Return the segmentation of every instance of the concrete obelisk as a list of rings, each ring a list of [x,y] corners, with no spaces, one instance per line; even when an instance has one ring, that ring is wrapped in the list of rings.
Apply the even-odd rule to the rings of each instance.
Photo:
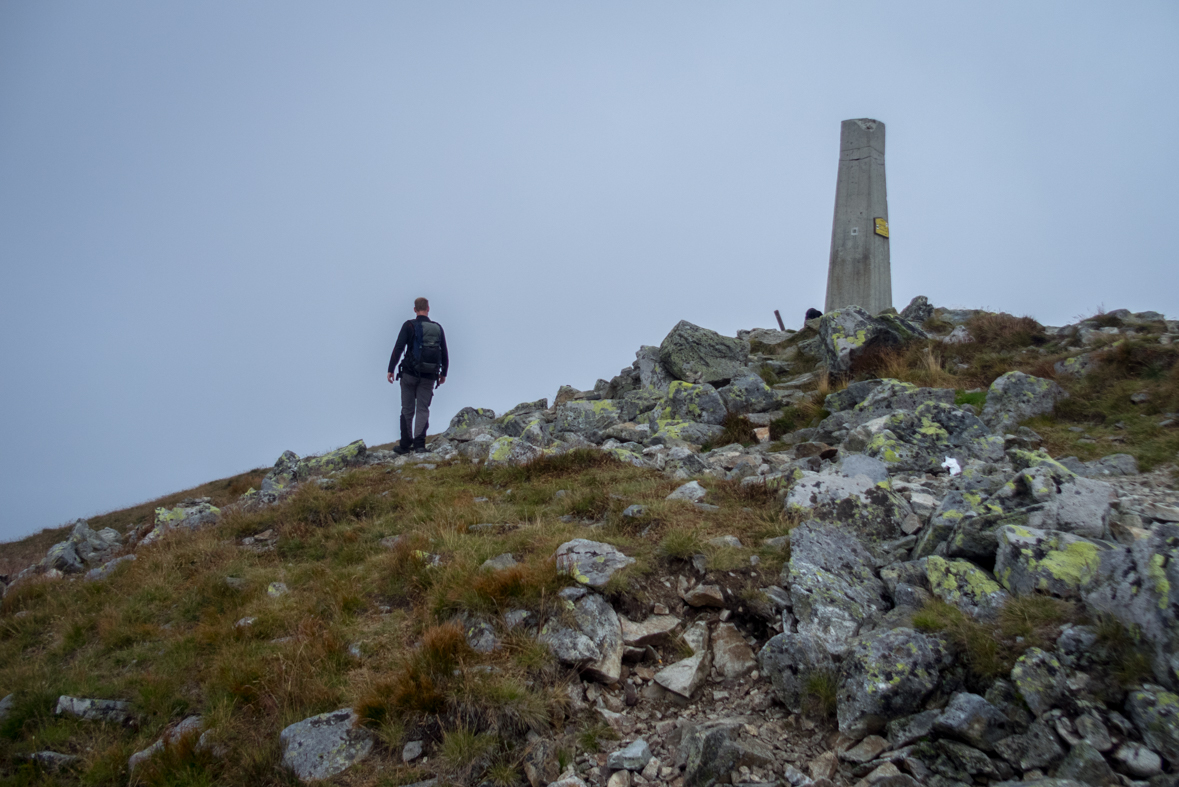
[[[841,127],[840,155],[825,308],[827,312],[851,305],[858,306],[875,315],[892,305],[888,218],[885,172],[885,123],[872,119],[844,120]]]

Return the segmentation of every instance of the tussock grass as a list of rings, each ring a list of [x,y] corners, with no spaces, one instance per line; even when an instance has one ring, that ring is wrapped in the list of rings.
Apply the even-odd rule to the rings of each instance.
[[[835,671],[819,671],[809,676],[804,687],[804,709],[808,714],[827,719],[835,719],[837,710],[837,696],[839,684],[839,674]]]

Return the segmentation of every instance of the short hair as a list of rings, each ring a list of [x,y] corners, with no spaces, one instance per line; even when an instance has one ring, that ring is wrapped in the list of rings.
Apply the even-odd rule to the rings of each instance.
[[[424,297],[417,297],[414,302],[414,311],[425,311],[429,309],[429,304],[428,300]]]

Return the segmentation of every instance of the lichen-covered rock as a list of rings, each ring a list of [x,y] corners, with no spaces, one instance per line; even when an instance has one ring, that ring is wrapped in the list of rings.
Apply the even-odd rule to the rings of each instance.
[[[873,558],[852,535],[836,526],[811,521],[798,526],[791,532],[791,558],[783,573],[782,584],[789,587],[800,634],[814,638],[833,654],[842,654],[865,622],[878,619],[888,608],[883,583],[876,577]]]
[[[920,324],[924,322],[933,316],[935,309],[928,301],[927,296],[919,295],[914,297],[900,314],[901,317],[913,323]]]
[[[818,346],[821,360],[832,373],[844,374],[850,371],[855,360],[869,349],[899,346],[912,339],[929,337],[919,326],[895,315],[884,315],[873,317],[861,307],[849,306],[842,309],[826,313],[820,318]]]
[[[84,575],[84,580],[89,582],[96,581],[100,581],[110,576],[119,565],[130,562],[134,562],[138,557],[134,554],[127,554],[122,556],[108,561],[97,567],[91,569]]]
[[[1012,431],[1023,421],[1041,415],[1051,414],[1057,401],[1068,396],[1063,389],[1053,381],[1035,377],[1013,370],[1001,376],[992,383],[987,392],[986,402],[982,414],[982,420],[994,431],[1001,433]]]
[[[813,677],[832,676],[836,674],[834,661],[830,653],[812,636],[787,632],[772,637],[758,654],[761,671],[769,677],[777,699],[793,713],[802,713],[808,693],[808,684]]]
[[[1059,375],[1082,377],[1094,371],[1098,365],[1096,352],[1087,352],[1079,355],[1064,359],[1054,364],[1054,371]]]
[[[654,421],[676,420],[715,425],[723,424],[726,414],[724,402],[715,388],[709,384],[693,384],[678,380],[670,384],[665,402],[651,413]]]
[[[620,678],[622,654],[624,648],[619,617],[610,604],[600,594],[590,593],[575,603],[574,615],[580,631],[594,643],[600,656],[583,666],[583,672],[590,677],[608,684],[617,682]]]
[[[556,409],[556,419],[553,425],[553,432],[576,432],[591,442],[599,443],[606,439],[605,431],[622,422],[620,410],[613,400],[598,400],[596,401],[572,401],[558,405]]]
[[[1017,596],[1039,591],[1063,598],[1078,598],[1100,577],[1102,570],[1102,552],[1110,549],[1107,545],[1067,533],[1010,525],[1005,525],[995,530],[998,546],[996,554],[995,575],[1004,587]]]
[[[486,408],[464,407],[452,418],[447,428],[442,434],[443,438],[454,439],[463,432],[479,426],[486,426],[492,423],[496,418],[496,411]]]
[[[1109,615],[1117,619],[1129,630],[1134,631],[1151,648],[1153,669],[1157,680],[1168,683],[1173,680],[1172,661],[1179,652],[1179,559],[1179,526],[1172,524],[1158,524],[1151,530],[1148,537],[1138,540],[1129,546],[1101,552],[1101,575],[1099,580],[1086,586],[1083,593],[1086,608],[1095,615]]]
[[[983,620],[994,620],[1010,596],[984,570],[965,560],[946,560],[937,556],[930,556],[926,562],[927,575],[931,592],[936,596],[974,617]]]
[[[1159,753],[1172,763],[1179,762],[1179,696],[1158,686],[1147,685],[1130,693],[1126,702],[1131,718],[1139,730],[1146,745]]]
[[[956,459],[961,465],[972,459],[988,462],[1002,461],[1004,454],[1003,439],[990,432],[976,416],[954,405],[931,401],[920,405],[914,411],[897,411],[867,422],[848,435],[847,447],[880,459],[895,473],[902,470],[928,472],[939,470],[947,457]]]
[[[674,378],[664,368],[660,359],[660,348],[644,345],[636,353],[636,360],[634,365],[638,372],[640,388],[645,390],[666,391]]]
[[[658,349],[661,366],[676,379],[691,383],[703,383],[723,385],[744,374],[749,352],[748,341],[726,337],[686,321],[680,321],[665,338]]]
[[[625,770],[637,772],[641,772],[653,756],[649,746],[646,741],[640,738],[633,741],[623,748],[611,753],[607,757],[606,767],[611,770]]]
[[[899,495],[891,491],[886,483],[878,484],[865,474],[849,475],[841,471],[817,473],[803,471],[786,496],[784,504],[786,511],[812,517],[816,520],[834,522],[854,530],[861,537],[875,541],[886,541],[902,536],[902,524],[913,513],[907,502]]]
[[[324,454],[320,456],[306,457],[299,462],[298,474],[300,478],[318,475],[325,475],[349,467],[363,464],[367,449],[363,440],[357,440],[347,445]]]
[[[170,509],[163,507],[155,508],[155,527],[142,539],[141,544],[150,544],[168,532],[178,529],[194,530],[216,522],[220,515],[220,509],[212,505],[208,498],[199,498],[182,501],[175,507]]]
[[[914,411],[923,404],[934,402],[950,405],[954,405],[955,391],[951,389],[925,388],[909,383],[889,378],[853,383],[844,390],[828,395],[824,401],[824,406],[832,414],[819,425],[820,432],[834,431],[838,429],[851,429],[885,415],[898,411]]]
[[[1011,681],[1033,714],[1038,717],[1043,716],[1057,703],[1066,690],[1067,675],[1065,669],[1056,656],[1037,648],[1030,648],[1018,658],[1011,672]]]
[[[286,450],[276,461],[274,466],[261,482],[260,498],[266,502],[273,502],[280,496],[292,490],[297,483],[297,473],[300,457],[292,451]]]
[[[635,559],[627,556],[616,548],[608,544],[579,538],[563,543],[557,550],[554,555],[558,569],[567,573],[581,584],[596,588],[603,587],[616,572],[634,563]]]
[[[543,447],[533,442],[517,437],[504,436],[493,441],[488,448],[486,462],[487,466],[504,465],[523,465],[544,455]],[[521,434],[525,431],[521,428]]]
[[[280,734],[284,765],[292,770],[301,781],[307,782],[329,778],[342,772],[368,755],[374,744],[373,733],[357,726],[360,717],[349,707],[338,710],[320,714],[288,726]]]
[[[670,419],[671,420],[656,420],[651,423],[652,436],[649,442],[653,444],[690,444],[698,446],[715,439],[725,431],[722,426],[691,421]],[[682,473],[674,477],[685,478],[704,472],[707,468],[694,454],[688,462],[684,462],[688,457],[682,456],[675,459],[669,458],[669,462],[680,462],[672,468],[672,472],[683,469]]]
[[[908,628],[897,628],[889,630],[875,630],[858,638],[845,655],[841,670],[837,702],[838,727],[841,732],[855,739],[884,730],[887,721],[916,713],[939,683],[939,669],[947,663],[947,653],[939,640]]]
[[[733,414],[762,413],[775,409],[777,399],[773,391],[757,374],[747,373],[735,379],[728,385],[717,390],[728,413]]]
[[[1073,745],[1056,772],[1056,779],[1073,779],[1083,784],[1098,787],[1120,787],[1121,782],[1099,751],[1085,741],[1081,741]]]
[[[1002,509],[996,505],[984,502],[983,495],[977,492],[950,490],[941,501],[931,516],[929,522],[920,534],[914,553],[915,559],[934,554],[937,547],[950,539],[952,535],[964,521],[989,514],[1002,514]]]

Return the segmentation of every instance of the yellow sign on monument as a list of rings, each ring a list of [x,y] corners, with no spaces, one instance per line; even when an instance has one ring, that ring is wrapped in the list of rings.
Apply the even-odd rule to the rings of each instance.
[[[889,228],[887,220],[883,218],[874,218],[875,226],[875,233],[886,238],[889,238]]]

